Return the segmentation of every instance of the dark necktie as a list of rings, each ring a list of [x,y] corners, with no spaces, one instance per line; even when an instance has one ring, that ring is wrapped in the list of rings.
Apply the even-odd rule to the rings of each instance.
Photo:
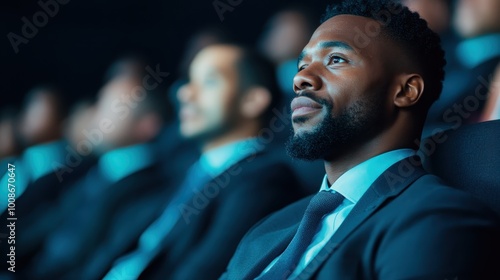
[[[327,191],[319,191],[311,200],[300,223],[297,231],[290,243],[273,266],[264,274],[256,278],[259,280],[278,280],[285,279],[291,275],[302,256],[310,244],[324,215],[333,212],[342,202],[344,198],[341,194]]]

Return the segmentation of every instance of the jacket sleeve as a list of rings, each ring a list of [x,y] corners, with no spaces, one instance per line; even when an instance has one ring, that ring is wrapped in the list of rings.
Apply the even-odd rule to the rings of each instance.
[[[379,279],[500,279],[500,223],[498,217],[481,204],[464,193],[458,192],[451,193],[444,190],[440,193],[436,192],[421,201],[415,201],[419,206],[420,210],[408,215],[401,215],[400,221],[394,221],[395,227],[389,229],[380,246],[375,257],[375,269]]]

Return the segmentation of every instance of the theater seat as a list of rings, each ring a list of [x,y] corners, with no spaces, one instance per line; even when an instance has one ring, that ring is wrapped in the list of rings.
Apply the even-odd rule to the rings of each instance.
[[[444,135],[440,137],[442,143],[436,143],[434,152],[428,152],[427,157],[424,157],[424,165],[428,171],[437,175],[442,178],[450,184],[470,193],[477,198],[489,206],[500,215],[500,120],[486,122],[463,126],[455,130],[446,131]],[[430,143],[428,139],[422,143]]]

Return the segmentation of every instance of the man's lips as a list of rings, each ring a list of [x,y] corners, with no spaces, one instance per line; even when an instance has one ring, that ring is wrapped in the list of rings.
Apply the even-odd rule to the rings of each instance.
[[[291,105],[292,114],[292,118],[299,116],[301,116],[312,112],[317,111],[322,109],[322,105],[318,103],[307,97],[300,96],[302,97],[297,97],[292,100]]]
[[[197,116],[198,112],[194,106],[181,106],[179,113],[179,116],[181,120],[186,120],[195,118]]]

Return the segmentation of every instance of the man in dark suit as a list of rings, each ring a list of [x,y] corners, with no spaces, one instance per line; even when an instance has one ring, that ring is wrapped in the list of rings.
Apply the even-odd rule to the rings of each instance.
[[[18,123],[18,127],[14,133],[18,139],[18,145],[25,149],[20,156],[11,159],[10,163],[16,166],[16,200],[21,199],[22,195],[33,186],[38,184],[33,184],[44,177],[53,173],[53,169],[52,162],[64,160],[65,146],[68,144],[62,138],[62,129],[67,113],[64,95],[59,90],[52,86],[43,85],[34,88],[26,95],[25,102]],[[7,208],[7,199],[8,189],[3,187],[0,191],[0,212],[4,212]],[[8,178],[7,174],[3,174],[0,178],[0,183],[5,186]],[[16,215],[21,213],[16,210]]]
[[[151,142],[159,132],[165,118],[165,98],[159,93],[142,87],[142,77],[129,77],[116,77],[108,82],[101,91],[93,112],[93,125],[85,128],[84,133],[87,137],[76,145],[75,153],[81,158],[89,157],[92,151],[99,156],[97,163],[63,192],[52,208],[29,222],[35,223],[25,232],[21,232],[19,236],[21,252],[27,255],[25,263],[19,263],[21,278],[32,279],[60,279],[81,265],[100,245],[101,240],[111,229],[111,225],[117,226],[117,221],[123,213],[128,213],[127,222],[120,225],[122,236],[138,235],[159,213],[163,202],[168,196],[169,189],[165,187],[167,177],[163,174]],[[69,179],[65,173],[63,179]],[[75,279],[72,275],[66,279]],[[131,222],[135,227],[130,227]]]
[[[346,1],[328,9],[323,21],[305,47],[298,61],[298,72],[294,79],[294,88],[297,96],[291,103],[294,134],[288,145],[288,151],[293,157],[311,160],[324,159],[326,175],[319,193],[293,204],[263,220],[250,231],[241,242],[222,279],[483,279],[497,279],[500,275],[500,220],[491,210],[465,193],[445,185],[436,177],[425,172],[421,167],[415,153],[415,139],[419,139],[427,109],[440,93],[443,76],[444,56],[437,36],[418,15],[389,1]]]
[[[273,118],[272,109],[280,102],[272,65],[260,55],[248,49],[232,45],[215,45],[203,49],[195,58],[190,67],[190,82],[179,90],[178,97],[180,104],[180,130],[183,136],[196,141],[200,146],[202,153],[200,157],[188,171],[184,181],[178,188],[177,192],[165,206],[164,211],[142,234],[135,248],[117,260],[103,279],[217,279],[223,272],[238,243],[251,226],[268,214],[298,199],[300,192],[297,181],[290,168],[265,147],[272,141],[273,126],[269,125]]]

